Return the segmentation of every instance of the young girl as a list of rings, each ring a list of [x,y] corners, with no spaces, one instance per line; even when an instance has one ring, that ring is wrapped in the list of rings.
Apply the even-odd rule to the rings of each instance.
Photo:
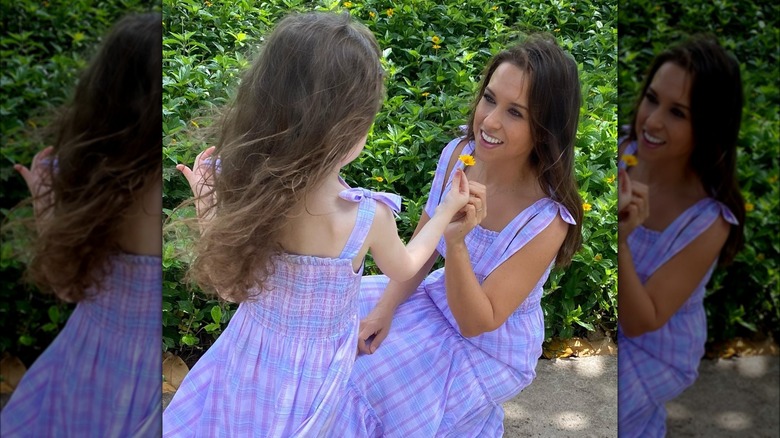
[[[651,66],[636,108],[628,137],[620,146],[620,155],[637,157],[637,164],[627,169],[631,179],[633,196],[619,225],[618,265],[619,269],[619,429],[621,437],[659,437],[665,435],[666,411],[664,405],[695,381],[706,338],[706,318],[702,300],[715,265],[729,263],[741,246],[744,205],[735,176],[736,150],[743,100],[738,62],[712,39],[695,37],[657,56]]]
[[[465,135],[450,142],[443,150],[418,229],[423,228],[444,199],[442,195],[470,159],[459,160],[460,155],[473,155],[474,164],[466,169],[474,198],[466,207],[466,216],[448,225],[435,253],[415,277],[403,283],[383,276],[367,277],[361,285],[359,349],[364,353],[357,360],[334,429],[349,437],[500,437],[503,432],[503,404],[532,382],[544,338],[542,290],[553,265],[566,266],[580,243],[580,225],[583,211],[574,176],[574,145],[581,99],[576,62],[553,41],[543,37],[533,37],[496,55],[485,69]],[[438,254],[445,257],[445,268],[428,273]]]
[[[117,23],[105,39],[101,49],[79,80],[73,100],[59,121],[54,145],[37,154],[30,169],[17,165],[33,196],[38,233],[28,274],[38,287],[78,304],[60,334],[27,371],[1,415],[2,437],[28,437],[58,436],[71,437],[150,436],[160,435],[161,396],[160,389],[160,337],[162,284],[160,211],[161,207],[161,49],[162,30],[160,14],[129,15]]]
[[[241,304],[226,329],[187,375],[163,415],[163,435],[192,437],[241,436],[294,437],[332,436],[329,427],[354,362],[358,320],[356,302],[364,257],[370,248],[377,266],[393,278],[404,280],[413,275],[429,257],[452,216],[469,202],[468,182],[461,172],[428,226],[405,247],[398,236],[392,211],[399,209],[399,197],[346,186],[338,171],[361,153],[369,129],[383,99],[383,73],[379,62],[380,50],[371,32],[345,14],[308,13],[285,17],[268,37],[262,54],[244,76],[231,109],[226,114],[215,153],[220,158],[204,164],[212,149],[198,158],[194,172],[184,170],[197,196],[203,198],[205,186],[214,185],[214,210],[201,209],[202,231],[191,270],[201,285]]]

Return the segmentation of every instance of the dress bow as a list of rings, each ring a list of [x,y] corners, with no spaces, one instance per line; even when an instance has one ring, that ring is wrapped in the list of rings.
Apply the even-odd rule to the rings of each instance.
[[[340,192],[339,197],[348,201],[355,202],[359,202],[366,198],[374,199],[374,200],[379,201],[388,206],[394,213],[398,213],[401,208],[401,198],[399,195],[385,192],[375,192],[362,188],[350,188]]]

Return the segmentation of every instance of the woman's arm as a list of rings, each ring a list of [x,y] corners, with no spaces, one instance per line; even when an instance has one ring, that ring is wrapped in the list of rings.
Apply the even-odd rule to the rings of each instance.
[[[445,283],[448,304],[463,336],[472,337],[494,330],[501,326],[528,296],[558,252],[567,234],[569,225],[557,216],[551,224],[492,272],[480,286],[473,271],[468,250],[460,233],[451,234],[445,233],[447,240]],[[467,217],[477,212],[467,212]]]
[[[215,213],[214,207],[215,199],[213,191],[213,176],[211,170],[217,167],[208,163],[216,147],[213,146],[206,149],[197,155],[194,165],[192,169],[180,163],[175,167],[184,175],[188,182],[195,198],[195,203],[198,220],[201,231],[213,217]]]
[[[656,271],[643,286],[637,274],[628,244],[625,240],[620,240],[618,248],[619,305],[619,320],[625,336],[634,337],[659,329],[672,317],[689,298],[717,258],[729,234],[730,226],[722,217]]]

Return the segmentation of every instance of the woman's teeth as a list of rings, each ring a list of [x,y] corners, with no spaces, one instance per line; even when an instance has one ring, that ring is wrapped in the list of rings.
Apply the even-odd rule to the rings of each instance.
[[[655,137],[652,136],[645,131],[643,131],[643,135],[645,140],[649,143],[657,145],[664,143],[664,140],[659,138]]]
[[[496,138],[492,137],[488,135],[483,131],[480,131],[481,135],[481,137],[486,143],[493,144],[500,144],[503,142],[502,141]]]

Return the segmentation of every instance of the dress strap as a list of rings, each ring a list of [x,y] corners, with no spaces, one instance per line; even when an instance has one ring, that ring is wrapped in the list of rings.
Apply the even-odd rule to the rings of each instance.
[[[576,224],[574,218],[564,205],[549,198],[542,198],[518,214],[500,233],[491,244],[475,268],[475,272],[487,276],[550,225],[555,218],[560,215],[565,222],[572,225]]]
[[[655,242],[651,251],[659,256],[654,258],[653,262],[647,272],[650,275],[704,232],[721,216],[730,224],[737,226],[738,222],[732,211],[720,202],[712,198],[704,198],[690,207],[679,216],[662,232],[660,237]]]
[[[369,190],[361,188],[350,188],[340,192],[339,197],[345,200],[359,203],[356,223],[348,240],[339,258],[347,258],[352,259],[358,254],[370,229],[375,214],[377,201],[381,202],[386,205],[395,213],[399,212],[401,207],[401,199],[400,195],[383,192],[373,192]]]

